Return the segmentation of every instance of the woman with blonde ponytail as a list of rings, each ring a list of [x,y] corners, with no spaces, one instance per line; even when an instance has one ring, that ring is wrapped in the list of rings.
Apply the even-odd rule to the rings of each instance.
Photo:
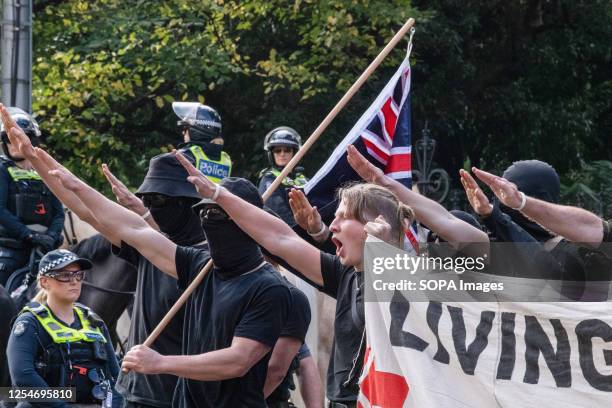
[[[33,300],[24,307],[15,321],[8,343],[7,354],[12,383],[16,387],[74,387],[74,400],[80,404],[96,404],[108,408],[121,406],[122,399],[114,390],[114,383],[119,371],[119,367],[108,331],[103,321],[90,309],[76,302],[80,295],[85,270],[91,268],[91,262],[67,250],[55,250],[46,254],[39,263],[38,284],[39,291]],[[40,406],[61,407],[67,405],[59,399],[39,404]]]

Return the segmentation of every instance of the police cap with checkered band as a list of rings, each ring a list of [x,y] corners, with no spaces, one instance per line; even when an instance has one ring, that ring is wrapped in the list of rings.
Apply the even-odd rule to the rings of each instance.
[[[39,276],[49,275],[60,270],[69,265],[74,263],[78,263],[82,270],[92,269],[92,263],[87,259],[81,258],[76,254],[70,251],[63,249],[57,249],[47,253],[41,260],[39,264],[39,270],[38,272]]]

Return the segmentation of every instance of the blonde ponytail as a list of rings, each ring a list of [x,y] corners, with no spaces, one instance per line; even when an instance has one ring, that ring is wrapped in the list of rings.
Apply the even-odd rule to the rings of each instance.
[[[47,292],[41,285],[39,280],[37,284],[38,291],[37,293],[31,301],[36,302],[42,304],[46,303],[47,299]]]

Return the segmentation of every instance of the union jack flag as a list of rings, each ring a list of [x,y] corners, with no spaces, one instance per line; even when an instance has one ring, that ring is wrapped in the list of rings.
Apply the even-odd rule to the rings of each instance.
[[[374,102],[361,117],[347,135],[336,148],[328,160],[303,188],[311,204],[319,209],[324,221],[330,222],[336,207],[335,193],[339,186],[351,181],[360,180],[360,178],[348,163],[346,150],[349,144],[354,145],[365,157],[391,177],[397,180],[409,188],[412,186],[411,143],[411,105],[410,101],[411,73],[408,57],[406,58]],[[406,235],[414,247],[416,245],[416,232],[412,231]]]

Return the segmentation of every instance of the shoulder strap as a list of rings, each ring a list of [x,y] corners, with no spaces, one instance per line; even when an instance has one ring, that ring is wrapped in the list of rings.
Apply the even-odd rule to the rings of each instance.
[[[103,327],[104,323],[101,317],[90,308],[89,307],[77,302],[74,306],[77,309],[82,312],[83,315],[89,322],[94,328],[98,328]]]

